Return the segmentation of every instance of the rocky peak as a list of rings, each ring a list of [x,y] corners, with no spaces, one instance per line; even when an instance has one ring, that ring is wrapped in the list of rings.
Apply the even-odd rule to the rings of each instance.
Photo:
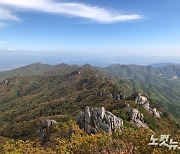
[[[112,132],[117,130],[121,131],[122,129],[123,124],[123,120],[121,118],[117,117],[110,112],[105,110],[105,108],[103,107],[97,108],[93,108],[91,109],[87,106],[85,109],[85,111],[78,114],[77,119],[77,123],[81,129],[85,129],[83,130],[88,134],[95,134],[103,131],[105,132],[112,133]]]

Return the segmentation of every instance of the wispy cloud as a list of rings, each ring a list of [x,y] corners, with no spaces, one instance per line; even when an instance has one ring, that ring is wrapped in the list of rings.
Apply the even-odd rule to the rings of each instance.
[[[0,29],[3,28],[7,27],[8,26],[7,21],[12,20],[16,21],[20,21],[20,19],[13,13],[8,9],[3,9],[5,8],[0,7]]]
[[[0,20],[17,20],[15,21],[21,20],[19,18],[15,16],[12,12],[6,9],[0,8]]]
[[[109,10],[98,6],[94,6],[81,3],[71,2],[58,2],[54,0],[0,0],[0,4],[4,5],[6,8],[11,5],[11,9],[15,8],[21,11],[25,11],[32,10],[44,12],[48,13],[52,13],[62,15],[84,18],[103,23],[111,23],[125,21],[135,20],[143,18],[143,16],[138,14],[123,14],[119,13],[116,11]],[[1,17],[0,15],[0,18],[3,18],[15,20],[18,19],[17,17],[10,12],[6,11],[5,11],[3,16]]]

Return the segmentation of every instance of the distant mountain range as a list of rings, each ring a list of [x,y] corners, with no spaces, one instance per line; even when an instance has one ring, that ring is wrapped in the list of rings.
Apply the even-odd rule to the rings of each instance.
[[[114,71],[114,72],[117,77],[120,72],[115,70],[120,70],[122,71],[120,75],[122,75],[122,72],[125,77],[130,78],[132,73],[134,72],[142,74],[143,73],[147,73],[150,75],[156,76],[160,76],[161,78],[172,79],[174,75],[175,76],[179,76],[179,68],[180,64],[170,63],[161,63],[157,64],[152,64],[148,66],[134,65],[125,65],[117,64],[111,65],[107,67],[99,67],[100,71],[101,70],[109,70]],[[38,63],[34,63],[36,64],[33,64],[21,67],[16,69],[0,72],[0,81],[5,80],[3,79],[15,77],[19,75],[43,75],[47,73],[48,75],[51,71],[53,73],[57,72],[61,72],[66,71],[66,68],[70,68],[74,69],[80,67],[77,65],[70,65],[62,63],[63,64],[53,65]],[[88,64],[88,66],[92,66]],[[98,67],[94,67],[94,68],[98,68]],[[87,64],[83,65],[86,66],[86,65]]]
[[[26,51],[12,50],[14,51],[4,50],[0,49],[0,71],[11,70],[19,67],[24,66],[38,62],[44,63],[45,64],[56,65],[60,63],[65,63],[71,65],[75,64],[79,66],[83,65],[87,63],[93,66],[105,67],[114,64],[123,64],[127,65],[131,64],[144,65],[146,66],[152,64],[168,62],[179,63],[180,59],[180,57],[176,56],[175,57],[171,56],[164,56],[158,57],[143,55],[123,55],[119,53],[114,53],[109,52],[109,54],[103,54],[102,50],[99,53],[95,53],[86,51],[82,52],[57,52],[49,51],[40,52]]]
[[[180,64],[176,63],[172,63],[170,62],[168,63],[158,63],[149,65],[149,66],[156,67],[164,67],[170,65],[180,66]]]

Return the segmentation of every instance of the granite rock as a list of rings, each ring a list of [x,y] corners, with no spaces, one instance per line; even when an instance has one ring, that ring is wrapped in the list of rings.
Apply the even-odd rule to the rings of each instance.
[[[121,131],[122,129],[123,124],[123,120],[121,118],[117,117],[110,112],[106,111],[104,107],[98,108],[94,108],[90,109],[87,105],[84,112],[80,112],[77,117],[77,123],[81,129],[85,129],[83,130],[88,134],[95,134],[100,132],[104,132],[111,133],[116,130]]]

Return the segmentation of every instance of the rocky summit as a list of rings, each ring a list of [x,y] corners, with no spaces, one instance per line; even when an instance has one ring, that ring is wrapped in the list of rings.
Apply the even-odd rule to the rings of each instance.
[[[80,113],[77,117],[77,123],[81,129],[85,129],[83,130],[88,134],[95,134],[101,132],[106,132],[110,133],[117,130],[121,131],[122,129],[123,124],[123,120],[121,118],[117,117],[110,112],[105,110],[105,108],[104,107],[98,108],[93,108],[91,109],[87,106],[85,109],[85,111]]]

